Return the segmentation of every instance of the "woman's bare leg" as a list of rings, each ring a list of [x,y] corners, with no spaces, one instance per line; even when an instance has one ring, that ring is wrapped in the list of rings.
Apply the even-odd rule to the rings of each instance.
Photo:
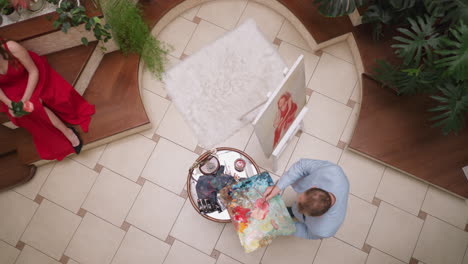
[[[79,140],[77,136],[73,133],[73,131],[64,124],[51,110],[44,106],[44,108],[47,114],[53,125],[63,133],[71,143],[73,147],[78,146],[79,144]]]

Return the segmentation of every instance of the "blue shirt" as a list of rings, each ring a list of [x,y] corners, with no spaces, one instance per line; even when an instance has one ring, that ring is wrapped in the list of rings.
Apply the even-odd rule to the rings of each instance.
[[[297,219],[295,236],[308,239],[319,239],[334,236],[345,219],[349,189],[349,183],[347,178],[342,169],[337,165],[327,161],[305,159],[301,159],[292,166],[280,179],[277,185],[282,191],[290,185],[298,193],[302,193],[313,187],[320,188],[333,194],[336,199],[335,203],[324,215],[317,217],[306,216],[298,212],[297,207],[297,203],[294,203],[292,210]]]

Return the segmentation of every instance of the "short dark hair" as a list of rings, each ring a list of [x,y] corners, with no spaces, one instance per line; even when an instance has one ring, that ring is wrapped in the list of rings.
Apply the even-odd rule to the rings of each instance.
[[[313,187],[315,188],[308,189],[304,194],[306,199],[302,203],[298,201],[298,211],[303,214],[310,216],[320,216],[324,214],[328,211],[331,206],[332,199],[330,194],[326,191],[322,189]]]

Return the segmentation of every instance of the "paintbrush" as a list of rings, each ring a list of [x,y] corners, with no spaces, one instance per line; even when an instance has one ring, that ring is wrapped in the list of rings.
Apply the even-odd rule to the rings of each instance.
[[[275,183],[272,187],[272,188],[268,194],[264,196],[266,197],[264,198],[262,194],[261,196],[263,199],[263,204],[267,202],[266,198],[269,194],[270,196],[270,194],[274,189],[277,185],[278,181],[276,182]]]

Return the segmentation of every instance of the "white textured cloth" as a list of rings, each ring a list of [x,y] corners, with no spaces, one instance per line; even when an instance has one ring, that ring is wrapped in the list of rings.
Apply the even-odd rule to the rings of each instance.
[[[283,78],[283,71],[286,66],[274,46],[265,39],[253,20],[248,20],[237,28],[227,33],[212,43],[206,46],[171,69],[163,76],[167,91],[176,107],[184,117],[198,139],[198,144],[206,148],[210,148],[222,142],[254,119],[254,113],[240,120],[241,116],[267,99],[267,94],[278,86]]]

